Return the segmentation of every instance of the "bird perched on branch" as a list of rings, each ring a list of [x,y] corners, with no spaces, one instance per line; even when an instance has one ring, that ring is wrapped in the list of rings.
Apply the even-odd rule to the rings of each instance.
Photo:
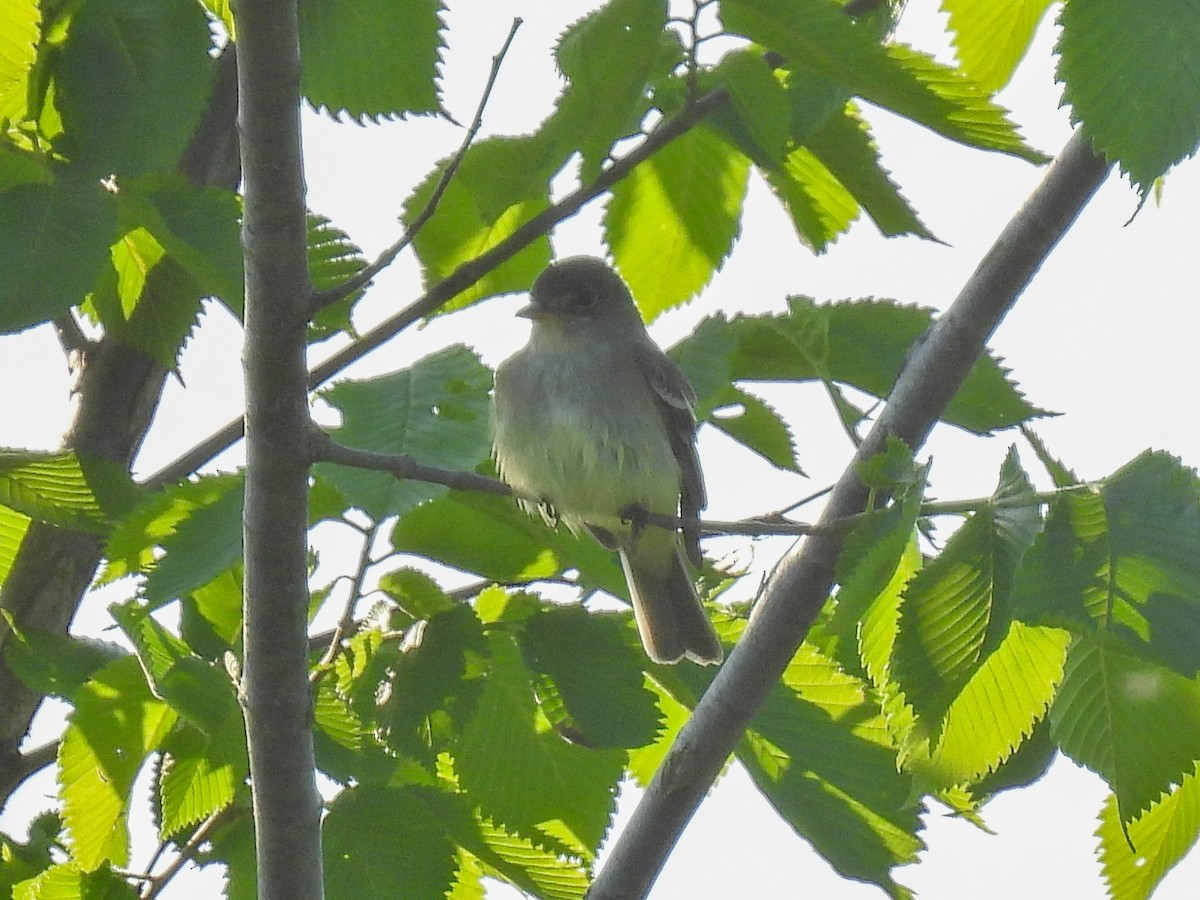
[[[519,494],[540,499],[539,507],[549,523],[560,519],[574,532],[587,531],[605,547],[619,552],[643,645],[651,660],[671,664],[685,657],[706,665],[721,662],[722,648],[697,594],[683,554],[700,566],[698,515],[707,499],[695,445],[695,393],[675,363],[651,340],[625,283],[603,260],[589,257],[572,257],[552,264],[534,281],[529,304],[517,314],[533,321],[529,343],[496,369],[494,453],[501,477]],[[679,532],[643,522],[646,513],[679,515],[685,525]]]

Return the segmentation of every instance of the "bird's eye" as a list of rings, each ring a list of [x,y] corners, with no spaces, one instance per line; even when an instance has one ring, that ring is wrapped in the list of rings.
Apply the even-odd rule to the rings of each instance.
[[[584,309],[590,308],[595,305],[596,299],[596,295],[589,291],[582,291],[576,295],[576,303],[577,307]]]

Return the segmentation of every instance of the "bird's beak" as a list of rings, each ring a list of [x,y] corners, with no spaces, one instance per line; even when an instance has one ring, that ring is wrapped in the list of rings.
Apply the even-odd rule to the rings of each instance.
[[[531,302],[517,311],[515,315],[535,321],[542,319],[546,314],[544,309]]]

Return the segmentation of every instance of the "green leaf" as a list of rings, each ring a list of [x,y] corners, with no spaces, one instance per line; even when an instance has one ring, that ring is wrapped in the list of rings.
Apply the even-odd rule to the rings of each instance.
[[[1114,793],[1121,822],[1127,824],[1137,819],[1187,774],[1192,772],[1200,753],[1200,685],[1142,657],[1132,654],[1121,642],[1102,632],[1078,638],[1069,651],[1064,679],[1050,713],[1052,733],[1065,754],[1103,777]]]
[[[101,533],[105,525],[104,513],[74,452],[38,453],[0,450],[0,504],[37,520],[62,527]]]
[[[615,750],[591,750],[568,743],[555,732],[535,704],[533,678],[522,662],[516,645],[507,635],[490,633],[491,667],[477,705],[454,753],[454,766],[461,785],[484,816],[537,843],[562,841],[575,854],[590,861],[609,827],[615,801],[615,788],[624,769],[625,753]]]
[[[325,109],[337,119],[343,112],[357,120],[442,112],[437,78],[443,46],[443,4],[438,0],[363,0],[350,6],[337,0],[303,0],[298,5],[300,46],[302,63],[301,92],[315,109]]]
[[[871,299],[822,304],[800,297],[790,299],[788,312],[782,315],[736,316],[730,320],[718,315],[702,321],[693,333],[671,350],[697,389],[702,413],[714,403],[730,381],[819,381],[844,383],[880,398],[887,397],[912,345],[933,322],[930,310]],[[1015,425],[1046,412],[1031,405],[1007,378],[1007,372],[994,357],[981,357],[944,415],[944,421],[980,435]]]
[[[332,224],[328,218],[309,212],[308,217],[308,264],[310,279],[314,291],[319,292],[340,286],[363,270],[367,264],[360,248],[352,242],[346,233]],[[313,318],[310,328],[309,341],[321,340],[343,331],[353,335],[354,331],[349,312],[364,293],[361,288],[352,292],[336,303],[319,310]]]
[[[552,577],[569,568],[578,568],[584,585],[598,587],[616,596],[625,596],[625,581],[614,555],[589,538],[575,537],[564,528],[554,530],[541,521],[523,513],[511,499],[474,492],[450,492],[405,514],[395,526],[391,538],[392,546],[400,552],[418,554],[501,583],[521,582]]]
[[[1072,105],[1072,122],[1081,124],[1098,152],[1117,162],[1145,195],[1154,181],[1172,166],[1195,153],[1200,145],[1200,84],[1195,67],[1200,51],[1200,0],[1167,0],[1153,4],[1130,4],[1117,0],[1072,0],[1062,8],[1057,79],[1065,83],[1064,102]]]
[[[988,660],[998,637],[1007,631],[1008,600],[1015,573],[1024,554],[1040,530],[1040,517],[1031,486],[1017,459],[1015,448],[1011,448],[1001,470],[1000,481],[989,505],[973,514],[948,541],[943,551],[923,568],[905,588],[898,637],[890,670],[916,714],[925,734],[937,734],[941,717]]]
[[[219,188],[194,186],[180,175],[142,177],[122,189],[120,200],[123,224],[127,227],[140,226],[153,235],[163,249],[193,280],[199,297],[217,296],[238,316],[242,313],[244,280],[240,231],[241,204],[235,193]]]
[[[537,694],[542,710],[558,730],[577,742],[596,749],[635,748],[651,743],[659,730],[660,719],[654,696],[643,684],[643,655],[629,640],[630,631],[627,617],[593,614],[577,606],[548,606],[529,618],[517,637],[527,664],[538,679]]]
[[[330,805],[322,826],[327,896],[332,900],[361,897],[441,897],[451,888],[456,868],[456,850],[435,802],[430,803],[432,791],[414,786],[392,787],[363,785],[343,791]]]
[[[149,571],[142,594],[156,607],[205,585],[238,562],[242,554],[242,517],[244,498],[242,476],[217,476],[211,481],[220,483],[220,489],[208,502],[193,508],[175,524],[170,534],[162,539],[160,544],[165,553]]]
[[[0,332],[18,331],[66,312],[70,306],[80,303],[109,261],[110,247],[117,235],[117,218],[114,198],[96,183],[68,181],[53,184],[20,184],[0,194]]]
[[[125,867],[129,860],[129,836],[126,814],[133,782],[147,755],[158,747],[177,719],[171,708],[151,695],[137,660],[130,656],[112,662],[97,672],[76,694],[75,707],[59,747],[58,761],[63,820],[68,832],[74,860],[84,872],[93,872],[105,861]]]
[[[790,151],[779,169],[766,171],[765,175],[767,182],[785,207],[801,241],[816,253],[822,253],[843,233],[858,216],[859,206],[855,199],[808,147],[797,147]]]
[[[543,140],[527,138],[492,138],[472,145],[437,203],[433,215],[419,228],[413,241],[427,288],[434,286],[460,267],[512,236],[523,225],[550,206],[548,181],[566,159]],[[543,234],[442,306],[443,311],[459,309],[495,295],[527,290],[551,258],[549,239]],[[440,161],[404,204],[403,221],[412,230],[430,204],[451,157]]]
[[[805,140],[805,146],[841,184],[870,217],[882,234],[888,237],[911,235],[930,240],[935,239],[920,220],[891,179],[888,171],[881,166],[879,154],[865,122],[851,104],[839,115],[831,116]]]
[[[471,842],[467,847],[474,857],[486,864],[490,875],[501,877],[527,894],[548,900],[583,900],[590,884],[587,874],[578,863],[570,859],[563,859],[528,840],[506,831],[485,819],[477,822],[479,842]]]
[[[561,37],[555,50],[556,61],[569,82],[551,118],[543,125],[543,133],[559,144],[568,143],[582,154],[581,179],[586,183],[596,177],[616,140],[636,132],[649,106],[647,85],[653,78],[669,73],[671,60],[659,52],[667,17],[666,0],[613,0],[569,27]]]
[[[95,871],[86,871],[75,862],[54,865],[34,878],[16,885],[13,891],[14,900],[112,900],[136,900],[137,894],[125,879],[106,867]]]
[[[405,370],[363,381],[345,381],[321,392],[321,397],[342,413],[342,425],[332,435],[340,443],[360,449],[410,456],[419,463],[453,469],[473,470],[490,454],[489,392],[492,376],[473,351],[458,344],[421,359]],[[337,487],[347,500],[377,519],[408,511],[423,502],[445,493],[447,488],[423,482],[398,480],[388,473],[325,464],[318,467],[319,474]]]
[[[948,14],[957,55],[963,70],[985,91],[994,92],[1008,83],[1017,65],[1026,53],[1038,25],[1052,0],[943,0],[940,8]]]
[[[732,248],[740,229],[740,218],[748,179],[749,161],[710,129],[700,125],[666,145],[614,186],[604,214],[604,240],[647,321],[693,297],[709,282]]]
[[[40,13],[38,0],[9,0],[0,11],[0,120],[22,120],[26,114],[26,98],[30,73],[37,59],[37,45],[39,38]]]
[[[1012,621],[996,648],[973,671],[946,711],[935,748],[924,747],[907,759],[906,764],[941,789],[972,783],[995,771],[1015,754],[1045,715],[1063,675],[1071,635],[1068,631]]]
[[[1008,153],[1037,163],[1046,158],[1024,144],[1002,109],[991,102],[983,91],[957,71],[901,44],[880,45],[869,29],[858,28],[838,5],[822,0],[723,0],[720,14],[726,29],[782,54],[791,66],[806,69],[837,82],[853,94],[932,129],[949,138],[971,146]]]
[[[1100,840],[1098,853],[1109,895],[1114,900],[1147,900],[1166,874],[1195,846],[1200,833],[1200,777],[1194,768],[1169,794],[1156,802],[1142,815],[1127,825],[1119,817],[1116,799],[1111,796],[1105,802],[1096,834]]]
[[[911,892],[891,878],[892,867],[914,861],[923,844],[918,836],[920,808],[910,801],[911,779],[896,770],[895,755],[879,707],[867,699],[865,687],[807,644],[802,646],[784,674],[783,682],[772,691],[737,750],[738,756],[764,794],[789,825],[844,876],[878,885],[891,897],[911,897]]]
[[[796,460],[796,448],[794,438],[789,427],[776,410],[760,398],[731,386],[722,398],[725,402],[705,417],[712,425],[761,456],[776,467],[797,473],[801,471]]]
[[[5,643],[5,664],[31,690],[72,700],[79,689],[100,669],[109,663],[129,656],[123,648],[111,643],[92,639],[17,628],[6,613],[4,618],[11,632]]]
[[[220,732],[208,735],[191,728],[180,728],[164,742],[165,755],[159,790],[161,807],[160,835],[164,837],[178,835],[188,828],[229,806],[248,775],[248,762],[243,721],[239,715],[228,718]]]
[[[196,127],[208,97],[213,61],[209,53],[212,42],[205,14],[196,3],[164,3],[159,0],[90,0],[73,14],[55,74],[55,98],[65,129],[55,142],[55,149],[70,159],[75,168],[102,178],[114,174],[124,178],[150,171],[172,172]]]
[[[787,152],[787,144],[792,135],[790,101],[785,87],[760,52],[750,49],[728,53],[713,70],[711,77],[725,87],[729,94],[733,112],[736,116],[736,133],[749,142],[749,147],[739,141],[739,145],[756,161],[763,160],[774,166],[782,164]]]
[[[1139,654],[1147,654],[1189,678],[1200,672],[1200,559],[1194,549],[1200,545],[1200,487],[1195,472],[1165,453],[1146,452],[1113,474],[1098,492],[1072,491],[1054,502],[1043,537],[1036,542],[1020,574],[1013,596],[1018,615],[1030,621],[1071,622],[1086,629],[1103,628],[1125,641]]]
[[[228,731],[227,724],[232,718],[241,723],[234,687],[227,673],[194,654],[185,642],[172,634],[154,619],[149,608],[131,601],[124,604],[114,604],[109,610],[133,645],[151,689],[156,697],[164,701],[204,733],[210,736]]]

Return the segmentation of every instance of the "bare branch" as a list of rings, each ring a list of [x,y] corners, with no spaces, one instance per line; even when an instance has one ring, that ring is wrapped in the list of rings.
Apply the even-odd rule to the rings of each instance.
[[[141,895],[142,900],[152,900],[160,895],[182,868],[195,857],[204,843],[208,841],[214,831],[229,820],[236,814],[242,814],[242,807],[227,806],[205,819],[180,850],[178,855],[163,872],[152,876],[137,876],[146,882]]]
[[[843,538],[822,532],[799,542],[781,559],[767,581],[743,636],[680,732],[590,890],[589,900],[627,900],[646,896],[678,838],[757,711],[789,663],[828,597]],[[922,443],[970,371],[987,340],[1048,255],[1106,177],[1110,164],[1098,157],[1083,134],[1077,131],[1032,196],[1013,218],[946,313],[942,315],[899,378],[880,417],[836,485],[818,525],[823,525],[864,512],[870,492],[856,474],[857,466],[883,449],[889,436],[899,437],[915,451]]]
[[[371,557],[372,549],[381,527],[381,522],[377,522],[362,535],[363,539],[357,566],[350,584],[348,597],[337,625],[328,639],[326,650],[321,659],[310,673],[309,680],[312,685],[316,685],[336,659],[341,651],[343,640],[355,631],[354,609],[363,595],[363,588],[366,576],[371,567]]]
[[[482,125],[483,115],[504,59],[523,20],[516,16],[501,48],[493,58],[491,70],[472,122],[460,146],[444,170],[428,201],[397,241],[381,253],[375,261],[342,284],[313,296],[311,310],[313,314],[364,287],[394,260],[412,241],[420,230],[432,216]]]

